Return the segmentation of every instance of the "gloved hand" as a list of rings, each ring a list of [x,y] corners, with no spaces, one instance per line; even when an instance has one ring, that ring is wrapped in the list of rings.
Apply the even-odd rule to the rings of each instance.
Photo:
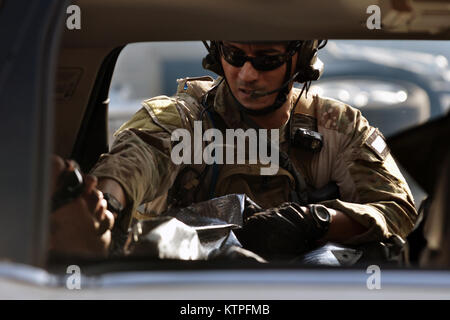
[[[304,210],[298,203],[287,202],[277,207],[258,212],[244,218],[244,222],[243,229],[234,230],[243,247],[256,253],[268,258],[280,257],[288,255],[293,256],[312,249],[316,244],[317,240],[323,237],[326,231],[317,221],[310,212],[310,210]]]
[[[244,222],[251,216],[255,214],[263,211],[263,209],[256,203],[247,196],[245,196],[244,203],[244,208],[242,216],[243,216],[243,220]]]

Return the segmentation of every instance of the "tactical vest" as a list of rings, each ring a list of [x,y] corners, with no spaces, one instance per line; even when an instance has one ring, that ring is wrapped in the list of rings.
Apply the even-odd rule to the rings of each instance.
[[[280,150],[280,160],[278,172],[274,175],[261,175],[262,164],[219,164],[205,165],[202,171],[198,172],[188,167],[179,174],[173,186],[169,191],[167,202],[169,207],[185,207],[193,203],[229,194],[238,193],[245,194],[262,207],[267,208],[273,207],[287,201],[294,201],[303,205],[310,203],[339,198],[338,188],[336,184],[332,183],[319,190],[313,190],[307,183],[302,173],[291,162],[287,153]],[[317,152],[317,144],[321,144],[320,135],[317,131],[317,123],[311,112],[301,113],[298,106],[289,122],[289,147],[311,148],[305,152]],[[177,94],[186,93],[195,99],[198,103],[202,104],[205,110],[203,120],[205,125],[209,128],[215,128],[224,132],[227,125],[211,104],[214,100],[215,87],[205,92],[203,83],[201,87],[195,85],[196,81],[205,82],[206,77],[179,80]]]

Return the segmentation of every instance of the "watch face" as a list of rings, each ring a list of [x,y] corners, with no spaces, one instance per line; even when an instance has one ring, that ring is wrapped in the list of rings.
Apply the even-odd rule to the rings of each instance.
[[[328,210],[325,206],[320,205],[316,205],[315,208],[316,216],[321,220],[325,222],[329,222],[330,220],[330,214]]]

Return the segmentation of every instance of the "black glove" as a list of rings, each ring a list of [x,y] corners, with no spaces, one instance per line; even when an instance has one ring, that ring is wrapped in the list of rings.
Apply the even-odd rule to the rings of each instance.
[[[269,258],[283,257],[289,255],[294,256],[311,249],[316,245],[317,240],[323,237],[327,231],[329,222],[320,221],[312,214],[310,209],[306,213],[297,203],[287,202],[279,206],[256,213],[244,219],[244,224],[243,228],[235,232],[243,247],[263,256]]]
[[[248,218],[257,213],[264,211],[261,207],[247,196],[246,197],[245,195],[243,215],[242,213],[244,223]]]

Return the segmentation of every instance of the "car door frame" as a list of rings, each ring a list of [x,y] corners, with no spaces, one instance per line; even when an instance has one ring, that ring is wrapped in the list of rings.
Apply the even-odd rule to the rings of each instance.
[[[0,145],[4,148],[0,159],[0,185],[2,204],[0,218],[0,258],[31,265],[42,266],[46,261],[49,201],[50,157],[52,148],[53,118],[54,103],[53,98],[56,64],[61,37],[63,31],[67,8],[71,1],[23,0],[5,0],[0,5],[0,40],[5,50],[0,50],[0,117],[3,121],[0,127]]]

